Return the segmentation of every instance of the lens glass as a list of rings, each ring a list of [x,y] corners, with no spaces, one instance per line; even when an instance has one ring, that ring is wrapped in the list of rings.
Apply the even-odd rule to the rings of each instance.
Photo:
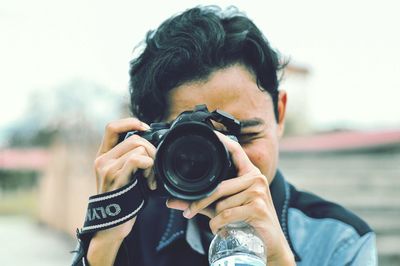
[[[173,159],[172,158],[174,172],[181,178],[189,182],[198,180],[206,176],[209,171],[210,166],[212,165],[211,158],[209,155],[210,151],[209,147],[203,143],[199,143],[199,141],[191,141],[185,140],[177,146],[172,155]]]
[[[213,181],[220,170],[221,166],[219,162],[219,155],[215,145],[208,139],[200,135],[186,135],[173,140],[168,146],[167,151],[163,157],[164,161],[163,165],[165,176],[171,184],[183,191],[192,192],[200,191],[212,185]]]

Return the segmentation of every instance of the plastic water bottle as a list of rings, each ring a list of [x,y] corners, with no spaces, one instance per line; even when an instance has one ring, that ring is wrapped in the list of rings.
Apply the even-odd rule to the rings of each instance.
[[[212,241],[209,248],[209,260],[210,266],[263,266],[267,265],[266,260],[266,248],[261,238],[257,234],[253,227],[243,222],[227,225],[219,231]]]

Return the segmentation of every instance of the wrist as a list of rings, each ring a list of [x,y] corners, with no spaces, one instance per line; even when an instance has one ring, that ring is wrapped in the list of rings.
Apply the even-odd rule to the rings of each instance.
[[[268,261],[267,262],[269,266],[291,266],[296,265],[295,259],[293,254],[290,249],[287,251],[280,255],[282,256],[277,257],[272,260]]]
[[[96,232],[91,241],[91,242],[94,241],[104,245],[120,245],[123,241],[126,236],[123,234],[116,234],[119,232],[115,232],[111,230],[103,230]]]
[[[90,242],[87,254],[87,259],[90,265],[113,265],[119,249],[123,241],[123,238],[114,237],[110,237],[110,234],[106,234],[105,232],[99,231],[93,237]]]
[[[296,265],[295,258],[293,253],[287,241],[286,242],[286,238],[282,237],[282,241],[280,247],[281,247],[279,252],[275,253],[270,259],[269,257],[268,265],[275,266],[273,265],[280,266],[289,266]]]

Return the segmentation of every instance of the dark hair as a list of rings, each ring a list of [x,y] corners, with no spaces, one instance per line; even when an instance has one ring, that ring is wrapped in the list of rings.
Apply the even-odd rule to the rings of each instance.
[[[275,117],[278,117],[277,105],[279,80],[276,72],[286,65],[281,63],[277,52],[272,49],[267,40],[253,22],[235,8],[231,7],[224,11],[214,5],[189,9],[177,16],[172,17],[161,24],[157,30],[147,32],[146,45],[143,52],[135,59],[130,62],[130,92],[132,113],[141,120],[147,123],[162,120],[167,110],[166,94],[172,89],[189,81],[197,81],[205,79],[214,71],[238,63],[242,64],[255,74],[258,86],[264,89],[271,95],[274,105]]]

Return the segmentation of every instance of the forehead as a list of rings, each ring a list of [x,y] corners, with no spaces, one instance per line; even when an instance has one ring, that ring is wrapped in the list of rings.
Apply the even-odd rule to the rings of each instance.
[[[257,85],[255,77],[247,68],[241,65],[236,65],[215,71],[206,80],[186,83],[171,90],[167,96],[168,108],[166,119],[168,121],[172,120],[185,110],[192,110],[197,104],[206,104],[210,111],[217,109],[230,113],[238,119],[243,120],[261,116],[264,117],[273,111],[271,98],[267,92],[261,90]]]

